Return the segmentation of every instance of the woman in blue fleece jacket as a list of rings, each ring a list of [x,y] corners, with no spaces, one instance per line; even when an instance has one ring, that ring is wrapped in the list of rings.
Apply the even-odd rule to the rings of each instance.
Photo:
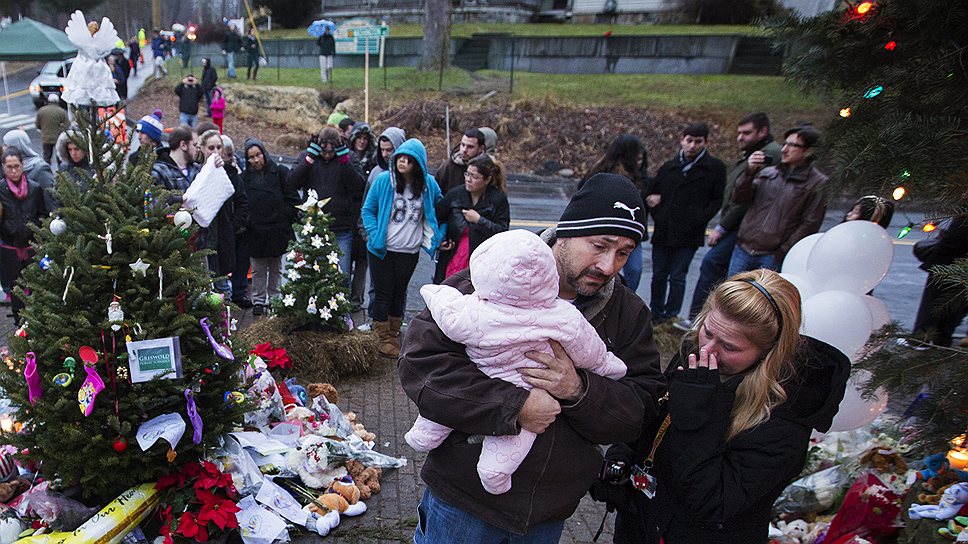
[[[367,232],[367,247],[371,281],[375,290],[375,299],[372,305],[373,328],[381,337],[380,353],[396,359],[399,355],[399,344],[397,339],[402,322],[408,285],[417,264],[421,247],[433,257],[443,237],[443,232],[436,221],[435,204],[443,197],[438,184],[427,168],[427,158],[425,146],[418,139],[409,139],[396,149],[389,162],[390,169],[378,176],[367,194],[361,213],[363,224]]]

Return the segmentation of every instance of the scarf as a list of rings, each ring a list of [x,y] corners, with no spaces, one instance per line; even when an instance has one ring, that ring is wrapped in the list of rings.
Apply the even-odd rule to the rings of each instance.
[[[21,178],[17,181],[12,181],[8,178],[6,178],[7,185],[14,197],[18,200],[22,201],[27,198],[29,186],[26,175],[22,174]]]
[[[682,163],[682,171],[685,175],[706,153],[705,147],[693,160],[687,163],[685,157],[684,152],[680,150],[678,158],[681,165]]]

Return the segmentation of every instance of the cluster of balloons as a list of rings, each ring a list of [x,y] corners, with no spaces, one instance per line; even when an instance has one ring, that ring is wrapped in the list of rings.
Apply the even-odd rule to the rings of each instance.
[[[892,322],[884,301],[867,294],[887,275],[893,256],[893,245],[890,237],[884,229],[875,223],[860,220],[841,223],[825,233],[813,234],[801,240],[787,253],[780,274],[800,290],[802,302],[802,334],[819,339],[839,349],[853,361],[859,356],[872,332]],[[863,400],[858,387],[870,377],[861,372],[853,375],[830,431],[845,431],[865,426],[885,410],[888,398],[886,390],[879,390],[871,400]]]

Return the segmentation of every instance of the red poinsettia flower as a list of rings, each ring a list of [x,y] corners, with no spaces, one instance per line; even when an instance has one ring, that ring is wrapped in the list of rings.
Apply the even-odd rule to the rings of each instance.
[[[259,356],[265,361],[268,368],[273,368],[286,369],[292,366],[291,360],[288,356],[285,348],[273,348],[270,343],[257,344],[250,353]]]
[[[198,542],[208,542],[208,533],[206,527],[206,522],[199,523],[199,519],[194,513],[185,511],[181,516],[176,533],[182,536],[195,539]]]
[[[193,479],[198,478],[202,471],[202,467],[200,463],[193,463],[188,464],[184,466],[182,470],[182,474],[188,479]]]
[[[238,522],[235,514],[241,510],[233,501],[220,497],[209,491],[201,490],[195,494],[202,503],[202,505],[198,515],[198,521],[206,523],[211,522],[221,529],[232,528],[238,528]]]
[[[232,487],[232,480],[231,475],[223,473],[217,471],[215,475],[204,473],[196,480],[194,487],[196,491],[210,489],[218,489]]]
[[[160,478],[155,486],[159,492],[172,487],[182,488],[185,485],[186,481],[185,475],[180,471],[178,472],[174,472]]]

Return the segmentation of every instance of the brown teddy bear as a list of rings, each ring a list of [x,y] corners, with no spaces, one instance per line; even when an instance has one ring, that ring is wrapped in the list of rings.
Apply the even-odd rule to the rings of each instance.
[[[336,388],[332,385],[328,383],[311,383],[307,385],[307,392],[310,398],[315,398],[319,396],[324,396],[328,402],[334,404],[338,403],[340,397]]]
[[[368,500],[374,494],[378,494],[381,489],[379,481],[382,475],[382,469],[375,467],[365,467],[359,460],[349,460],[346,464],[346,468],[360,492],[360,500]]]
[[[376,437],[375,433],[367,431],[363,424],[358,421],[358,415],[354,412],[350,411],[345,414],[352,427],[354,433],[365,442],[370,442],[374,441]]]
[[[860,460],[862,464],[873,466],[879,473],[885,473],[892,472],[896,474],[903,474],[907,472],[908,466],[902,456],[892,449],[886,449],[875,446],[863,455]]]

